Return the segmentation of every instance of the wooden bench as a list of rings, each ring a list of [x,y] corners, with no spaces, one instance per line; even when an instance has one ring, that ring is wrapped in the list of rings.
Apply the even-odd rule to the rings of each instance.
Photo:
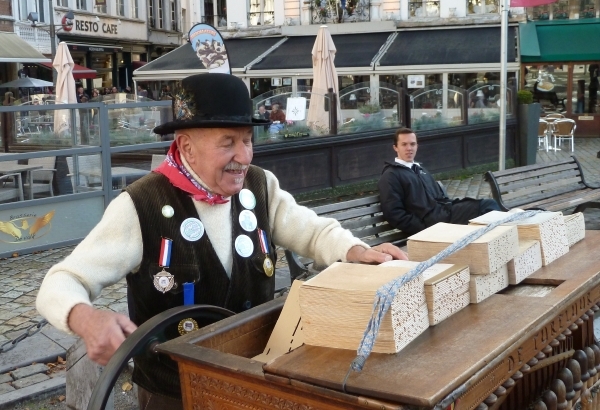
[[[318,215],[333,218],[339,221],[342,227],[350,230],[354,236],[371,246],[375,246],[385,242],[389,242],[399,246],[405,245],[409,235],[391,227],[385,220],[381,212],[381,208],[379,195],[372,196],[310,208]],[[287,249],[285,252],[290,272],[290,276],[292,281],[302,275],[309,271],[307,265],[313,261],[301,258]]]
[[[504,211],[514,208],[531,209],[540,209],[550,211],[564,211],[571,208],[575,208],[574,213],[582,211],[587,208],[600,208],[600,203],[596,202],[600,197],[600,187],[591,186],[586,183],[581,166],[574,156],[567,160],[521,167],[495,172],[488,171],[484,178],[490,184],[493,197]]]

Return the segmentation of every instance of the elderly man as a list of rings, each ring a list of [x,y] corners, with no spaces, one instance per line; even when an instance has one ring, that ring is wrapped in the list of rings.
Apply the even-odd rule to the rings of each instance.
[[[417,138],[414,132],[407,128],[401,128],[395,132],[393,149],[398,154],[394,162],[386,162],[378,184],[383,214],[388,223],[393,227],[409,234],[414,234],[439,222],[445,222],[457,224],[467,224],[469,220],[493,210],[500,210],[498,204],[492,199],[477,199],[467,198],[450,200],[426,169],[414,161],[418,149]]]
[[[252,118],[252,107],[247,89],[242,80],[226,74],[202,74],[186,78],[173,100],[174,121],[158,126],[154,131],[159,134],[175,133],[175,139],[164,163],[152,173],[131,185],[109,205],[101,221],[67,258],[50,269],[38,293],[37,308],[57,328],[80,335],[85,341],[89,357],[104,365],[129,333],[154,315],[183,303],[183,288],[191,289],[194,303],[216,305],[238,312],[271,300],[274,292],[275,243],[327,265],[338,260],[368,263],[379,263],[395,258],[405,259],[405,255],[390,243],[370,248],[341,227],[337,221],[318,217],[310,210],[296,204],[292,196],[281,189],[274,174],[252,165],[252,127],[268,122]],[[133,380],[139,385],[140,409],[181,409],[180,389],[176,363],[167,358],[136,357]],[[123,278],[127,278],[130,295],[130,319],[125,316],[93,308],[91,302],[105,287]]]

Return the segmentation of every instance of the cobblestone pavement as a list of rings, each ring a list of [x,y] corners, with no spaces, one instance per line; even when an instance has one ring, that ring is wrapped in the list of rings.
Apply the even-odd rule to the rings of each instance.
[[[35,298],[44,276],[50,267],[65,257],[72,251],[73,246],[0,260],[0,281],[2,285],[0,295],[0,345],[10,339],[22,334],[24,330],[38,323],[41,319],[35,308]],[[0,354],[0,409],[13,407],[3,406],[3,398],[15,396],[19,391],[30,390],[32,397],[45,391],[42,386],[53,385],[55,390],[59,382],[64,380],[64,374],[59,372],[50,373],[38,366],[34,373],[17,379],[12,371],[16,367],[23,367],[35,362],[47,362],[49,358],[63,357],[66,350],[74,342],[74,338],[47,325],[40,333],[30,337],[19,343],[13,350]],[[575,154],[583,167],[586,180],[591,183],[600,183],[600,160],[595,156],[600,149],[600,139],[592,138],[575,140]],[[485,198],[490,197],[489,185],[483,181],[483,175],[475,175],[468,178],[442,181],[450,197],[464,197]],[[126,291],[126,284],[124,280],[105,289],[94,303],[97,308],[127,314]],[[538,151],[537,163],[549,162],[568,158],[572,154],[565,143],[562,151]],[[591,210],[585,212],[587,229],[600,229],[600,210]],[[277,282],[279,287],[289,284],[289,274],[278,269]],[[280,251],[278,267],[285,267],[285,259]]]

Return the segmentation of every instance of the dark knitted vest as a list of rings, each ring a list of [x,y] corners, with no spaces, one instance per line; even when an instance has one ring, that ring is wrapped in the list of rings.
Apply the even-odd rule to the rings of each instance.
[[[237,313],[273,299],[275,281],[273,276],[268,278],[263,269],[264,256],[260,245],[257,230],[246,232],[241,228],[238,217],[243,208],[237,194],[231,198],[231,212],[232,242],[241,234],[249,235],[254,245],[254,253],[247,259],[238,255],[232,243],[233,256],[231,279],[227,276],[206,232],[198,241],[192,242],[183,238],[180,232],[181,223],[189,217],[200,218],[189,195],[173,186],[162,174],[152,173],[125,188],[134,202],[139,219],[143,242],[143,256],[139,271],[127,275],[130,315],[133,322],[139,326],[153,316],[170,308],[183,305],[183,283],[192,281],[195,285],[195,303],[213,305],[226,308]],[[151,357],[143,354],[133,359],[135,364],[133,381],[148,391],[177,398],[181,397],[177,364],[165,355]],[[259,228],[268,233],[270,257],[274,264],[276,260],[275,248],[271,241],[271,231],[268,218],[268,202],[266,178],[263,170],[257,167],[250,166],[243,186],[253,192],[256,198],[256,206],[254,210]],[[153,276],[162,270],[158,263],[162,237],[173,239],[170,265],[166,270],[173,275],[177,286],[164,294],[154,287]],[[167,328],[164,336],[169,340],[179,336],[176,324]],[[161,211],[164,205],[170,205],[174,210],[174,216],[170,218],[163,216]]]

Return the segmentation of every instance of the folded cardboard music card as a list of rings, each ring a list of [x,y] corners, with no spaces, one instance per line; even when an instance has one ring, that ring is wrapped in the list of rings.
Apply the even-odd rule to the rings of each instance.
[[[524,279],[542,267],[541,249],[539,241],[531,240],[525,240],[519,242],[519,253],[513,260],[509,261],[508,266],[509,284],[514,285],[518,284]]]
[[[567,236],[569,247],[572,247],[576,243],[584,239],[585,237],[585,225],[584,214],[581,212],[570,215],[564,216],[565,223]]]

